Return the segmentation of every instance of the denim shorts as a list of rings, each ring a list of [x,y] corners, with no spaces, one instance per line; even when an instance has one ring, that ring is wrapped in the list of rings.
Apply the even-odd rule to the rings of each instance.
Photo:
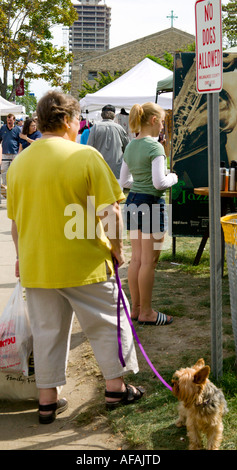
[[[162,198],[147,194],[130,192],[124,205],[124,224],[128,231],[135,230],[140,230],[144,233],[153,233],[164,232],[167,230],[165,226],[165,200]]]

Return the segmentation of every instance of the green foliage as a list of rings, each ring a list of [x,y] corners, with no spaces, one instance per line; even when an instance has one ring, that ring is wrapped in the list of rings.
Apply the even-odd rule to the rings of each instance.
[[[173,55],[167,52],[165,52],[163,57],[165,57],[162,59],[151,55],[147,55],[146,57],[163,66],[172,71],[173,71]]]
[[[83,81],[82,89],[80,90],[79,91],[79,99],[81,99],[87,95],[85,94],[90,94],[94,93],[107,85],[112,82],[116,79],[120,77],[124,72],[117,72],[116,71],[114,75],[111,75],[108,71],[105,75],[101,72],[99,72],[99,78],[95,78],[95,83],[92,85],[85,81]]]
[[[159,58],[151,55],[147,55],[146,57],[152,60],[166,68],[172,71],[173,71],[173,63],[174,59],[173,54],[170,53],[166,51],[163,56],[163,58]],[[183,49],[179,49],[179,51],[184,52],[195,52],[195,42],[193,42],[193,43],[187,46]]]
[[[70,26],[77,18],[77,14],[70,0],[59,0],[57,3],[52,0],[1,0],[0,7],[0,58],[3,69],[3,80],[0,79],[0,92],[3,97],[11,100],[15,93],[15,88],[19,83],[21,78],[32,79],[42,78],[50,82],[52,86],[63,86],[62,75],[67,62],[72,62],[72,54],[68,54],[64,47],[58,48],[52,44],[53,35],[51,30],[53,25],[59,25]],[[10,72],[19,80],[13,86],[10,96],[7,96],[7,90]],[[33,64],[41,67],[41,71],[37,73],[31,69]]]
[[[190,44],[183,49],[181,49],[178,51],[185,52],[195,52],[196,48],[196,45],[195,40],[194,42]]]
[[[237,45],[237,22],[236,18],[237,10],[237,0],[233,0],[235,1],[229,1],[227,5],[222,5],[223,18],[222,22],[223,28],[223,35],[224,37],[227,41],[229,46],[233,46]]]

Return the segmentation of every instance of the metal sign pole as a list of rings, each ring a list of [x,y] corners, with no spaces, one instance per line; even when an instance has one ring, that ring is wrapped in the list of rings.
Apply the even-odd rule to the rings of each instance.
[[[211,350],[212,358],[212,362],[211,366],[213,375],[217,379],[221,377],[223,372],[222,330],[222,270],[221,237],[221,221],[220,223],[221,211],[220,184],[219,179],[220,157],[220,144],[219,121],[219,93],[212,93],[207,94],[208,106],[208,160],[209,182],[209,222],[210,244],[210,290],[211,312],[211,336],[212,346]]]

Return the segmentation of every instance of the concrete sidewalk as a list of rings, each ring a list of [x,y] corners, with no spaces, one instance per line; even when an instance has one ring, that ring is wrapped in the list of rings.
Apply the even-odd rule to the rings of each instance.
[[[4,308],[8,301],[13,290],[16,284],[17,280],[15,276],[15,262],[16,258],[15,247],[11,235],[11,220],[8,219],[7,214],[7,208],[6,199],[2,198],[0,205],[0,316],[2,313]]]

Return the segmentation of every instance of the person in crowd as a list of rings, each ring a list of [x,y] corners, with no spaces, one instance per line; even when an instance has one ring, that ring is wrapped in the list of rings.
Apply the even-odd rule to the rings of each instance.
[[[24,122],[23,118],[21,118],[17,120],[16,123],[20,128],[21,130],[22,131],[24,123]]]
[[[92,125],[89,121],[88,125],[85,126],[82,131],[81,136],[80,143],[83,145],[87,145],[90,132]]]
[[[103,121],[95,123],[91,129],[88,141],[88,145],[92,146],[98,150],[101,153],[113,172],[117,180],[119,180],[123,156],[126,147],[129,142],[128,136],[126,132],[121,125],[114,122],[115,114],[115,107],[111,105],[107,105],[102,108],[101,116]]]
[[[151,325],[168,325],[173,321],[173,317],[164,314],[152,308],[152,294],[155,268],[159,258],[166,229],[165,224],[165,190],[177,183],[177,176],[173,172],[167,175],[165,170],[166,160],[164,149],[157,139],[163,127],[164,111],[159,105],[152,103],[146,103],[141,106],[135,104],[130,111],[129,123],[131,131],[139,135],[126,146],[120,177],[120,183],[123,188],[131,188],[125,204],[125,213],[127,224],[127,228],[130,232],[132,255],[128,271],[128,280],[132,303],[131,317],[140,323]]]
[[[20,135],[20,141],[19,152],[26,148],[33,142],[41,137],[41,132],[37,129],[37,125],[35,119],[31,118],[29,118],[24,122],[24,126],[23,127],[22,132]]]
[[[106,407],[132,403],[143,396],[143,388],[125,384],[123,376],[129,372],[137,373],[139,369],[132,334],[124,310],[121,311],[121,339],[126,366],[122,366],[118,357],[117,334],[117,310],[118,288],[114,274],[114,259],[120,267],[124,262],[123,244],[121,235],[123,222],[119,203],[125,198],[112,172],[99,152],[88,146],[78,146],[76,139],[78,133],[80,108],[78,101],[71,96],[55,91],[50,91],[40,99],[37,107],[38,127],[43,136],[19,154],[9,169],[7,177],[9,193],[7,203],[8,216],[12,221],[12,234],[17,253],[16,272],[25,288],[33,337],[36,383],[39,390],[39,422],[45,424],[52,422],[58,413],[63,412],[68,406],[67,399],[58,397],[57,387],[66,384],[65,367],[73,312],[75,312],[82,328],[90,342],[106,383],[105,396]]]
[[[19,126],[15,126],[15,116],[10,112],[7,117],[7,123],[2,126],[0,130],[0,141],[2,144],[2,160],[1,164],[2,182],[3,185],[6,186],[6,174],[9,167],[11,163],[19,152],[20,139],[19,134],[20,136],[21,130]]]
[[[129,138],[129,142],[130,141],[136,136],[130,131],[129,124],[129,113],[123,108],[121,108],[120,113],[116,114],[114,120],[114,121],[122,126],[126,132]]]

